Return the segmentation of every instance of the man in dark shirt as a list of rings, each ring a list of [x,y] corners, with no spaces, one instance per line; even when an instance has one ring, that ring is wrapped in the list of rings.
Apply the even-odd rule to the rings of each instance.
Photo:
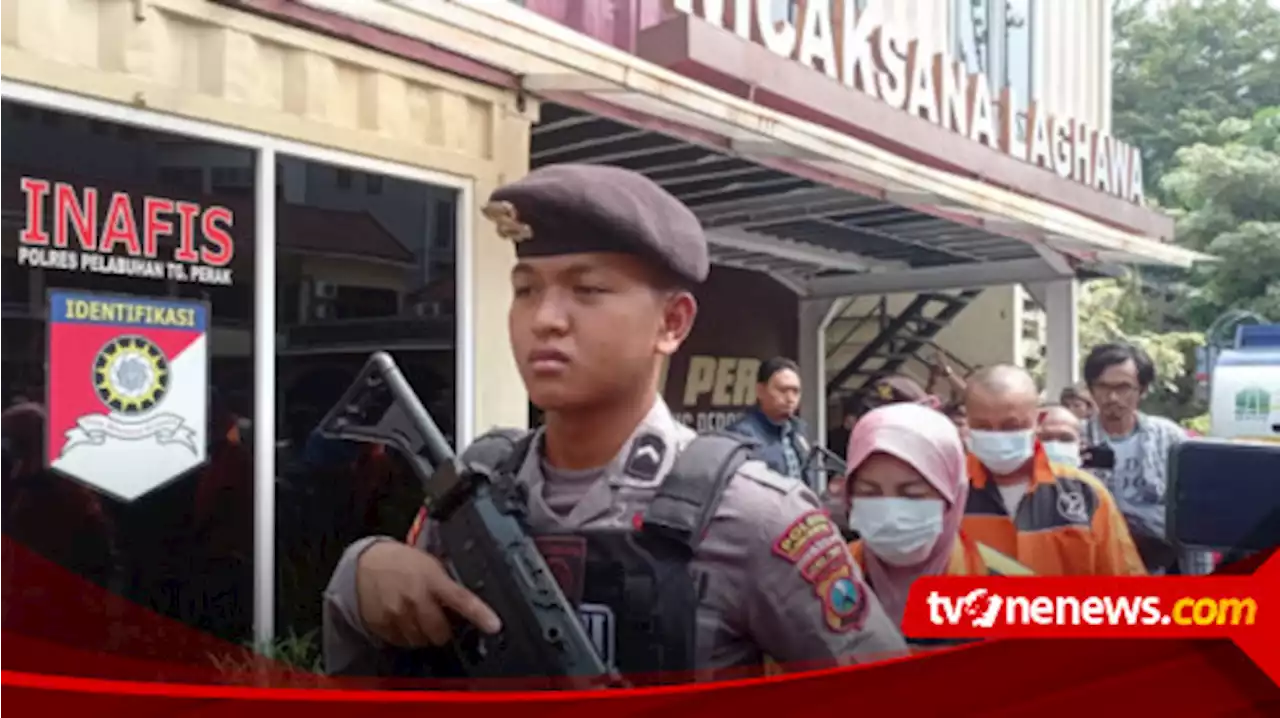
[[[783,357],[774,357],[762,363],[757,373],[757,404],[726,430],[753,438],[761,443],[756,457],[766,463],[770,469],[785,477],[803,480],[812,486],[812,482],[804,474],[804,465],[811,446],[806,438],[807,426],[795,414],[801,398],[801,383],[798,365],[793,360]]]
[[[841,420],[838,424],[830,422],[833,426],[828,430],[827,443],[827,449],[842,458],[846,457],[852,429],[857,420],[859,413],[858,403],[852,399],[845,399],[841,404]]]

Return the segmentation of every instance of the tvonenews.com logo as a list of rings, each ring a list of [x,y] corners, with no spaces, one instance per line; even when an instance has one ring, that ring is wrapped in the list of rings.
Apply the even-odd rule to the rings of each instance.
[[[960,596],[948,596],[933,590],[926,597],[929,620],[934,626],[962,626],[985,629],[1007,626],[1252,626],[1256,620],[1257,602],[1251,598],[1182,597],[1175,600],[1166,612],[1163,599],[1153,596],[1091,596],[1082,598],[1075,596],[1052,596],[1004,595],[979,588]]]

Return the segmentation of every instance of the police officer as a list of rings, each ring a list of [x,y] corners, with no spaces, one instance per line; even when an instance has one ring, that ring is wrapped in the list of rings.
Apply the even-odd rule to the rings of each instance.
[[[747,461],[727,480],[684,564],[645,531],[647,516],[682,450],[696,435],[675,419],[656,390],[663,360],[676,352],[692,328],[697,306],[690,289],[705,280],[710,266],[702,227],[690,210],[642,174],[608,166],[562,164],[544,167],[494,192],[484,212],[503,238],[513,242],[518,261],[511,275],[514,293],[509,312],[510,342],[531,401],[545,413],[545,424],[530,435],[527,452],[516,462],[515,479],[527,488],[530,527],[567,597],[576,604],[604,658],[624,674],[677,672],[705,679],[721,669],[762,666],[767,657],[783,665],[829,665],[899,654],[907,647],[866,585],[843,540],[807,486],[778,476],[756,461]],[[406,543],[386,537],[367,537],[350,545],[339,562],[324,596],[324,655],[329,673],[378,675],[398,649],[449,642],[448,611],[490,633],[501,630],[501,619],[476,596],[454,582],[437,557],[433,532],[420,515]]]

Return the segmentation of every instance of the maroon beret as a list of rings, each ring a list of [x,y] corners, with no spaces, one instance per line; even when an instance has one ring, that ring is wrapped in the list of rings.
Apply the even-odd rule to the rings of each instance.
[[[687,282],[697,284],[705,280],[709,271],[709,256],[704,232],[697,217],[680,201],[644,175],[620,167],[584,164],[555,164],[538,168],[519,180],[496,189],[483,212],[497,224],[500,235],[515,242],[518,258],[598,252],[621,252],[645,257]]]

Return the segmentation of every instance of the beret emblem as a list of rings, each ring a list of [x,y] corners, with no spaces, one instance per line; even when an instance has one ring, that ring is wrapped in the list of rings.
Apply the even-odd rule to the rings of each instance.
[[[531,239],[533,235],[532,228],[526,223],[520,222],[517,210],[512,203],[505,201],[497,201],[486,204],[482,211],[483,215],[495,224],[499,236],[517,243]]]

